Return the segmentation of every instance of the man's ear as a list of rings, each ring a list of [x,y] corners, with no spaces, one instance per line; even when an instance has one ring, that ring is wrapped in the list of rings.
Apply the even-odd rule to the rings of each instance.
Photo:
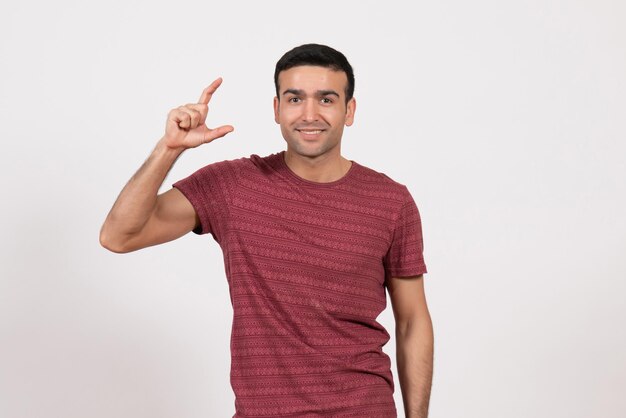
[[[275,122],[278,124],[279,122],[279,101],[278,97],[274,97],[273,103],[274,113]]]
[[[348,102],[346,108],[345,126],[350,126],[353,124],[355,111],[356,111],[356,101],[354,97],[352,97]]]

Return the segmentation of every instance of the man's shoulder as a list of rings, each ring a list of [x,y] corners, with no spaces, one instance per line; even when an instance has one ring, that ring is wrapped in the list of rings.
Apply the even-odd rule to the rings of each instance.
[[[244,169],[247,167],[253,167],[261,163],[265,162],[267,163],[273,160],[274,154],[265,157],[261,157],[256,154],[252,154],[247,157],[243,156],[241,157],[231,158],[215,161],[207,164],[201,168],[222,169]]]
[[[378,185],[397,191],[403,192],[407,189],[406,185],[396,180],[395,180],[385,173],[359,163],[361,168],[360,173],[360,179],[368,183],[378,184]]]
[[[239,179],[248,177],[252,177],[256,178],[271,175],[272,173],[279,164],[278,159],[280,155],[276,153],[262,157],[257,154],[253,154],[236,158],[231,158],[215,161],[204,166],[197,170],[196,174],[202,176],[204,175],[209,176],[224,175],[238,178]]]

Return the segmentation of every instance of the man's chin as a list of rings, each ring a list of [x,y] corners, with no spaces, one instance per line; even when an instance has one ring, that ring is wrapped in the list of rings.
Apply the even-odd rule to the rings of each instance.
[[[312,144],[306,143],[304,144],[297,144],[293,146],[289,147],[290,151],[299,155],[310,158],[314,158],[324,154],[327,150],[324,149],[317,144]]]

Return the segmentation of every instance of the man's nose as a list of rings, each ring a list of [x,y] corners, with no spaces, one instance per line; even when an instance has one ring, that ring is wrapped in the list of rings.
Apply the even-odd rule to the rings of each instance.
[[[303,120],[307,121],[308,122],[316,121],[318,118],[318,111],[317,102],[314,100],[307,100],[304,105],[303,108],[303,112],[302,116]]]

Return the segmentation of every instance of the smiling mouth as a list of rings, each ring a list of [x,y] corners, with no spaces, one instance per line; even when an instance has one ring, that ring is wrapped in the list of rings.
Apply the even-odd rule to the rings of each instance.
[[[305,130],[297,129],[297,131],[307,135],[316,135],[322,132],[324,130]]]

